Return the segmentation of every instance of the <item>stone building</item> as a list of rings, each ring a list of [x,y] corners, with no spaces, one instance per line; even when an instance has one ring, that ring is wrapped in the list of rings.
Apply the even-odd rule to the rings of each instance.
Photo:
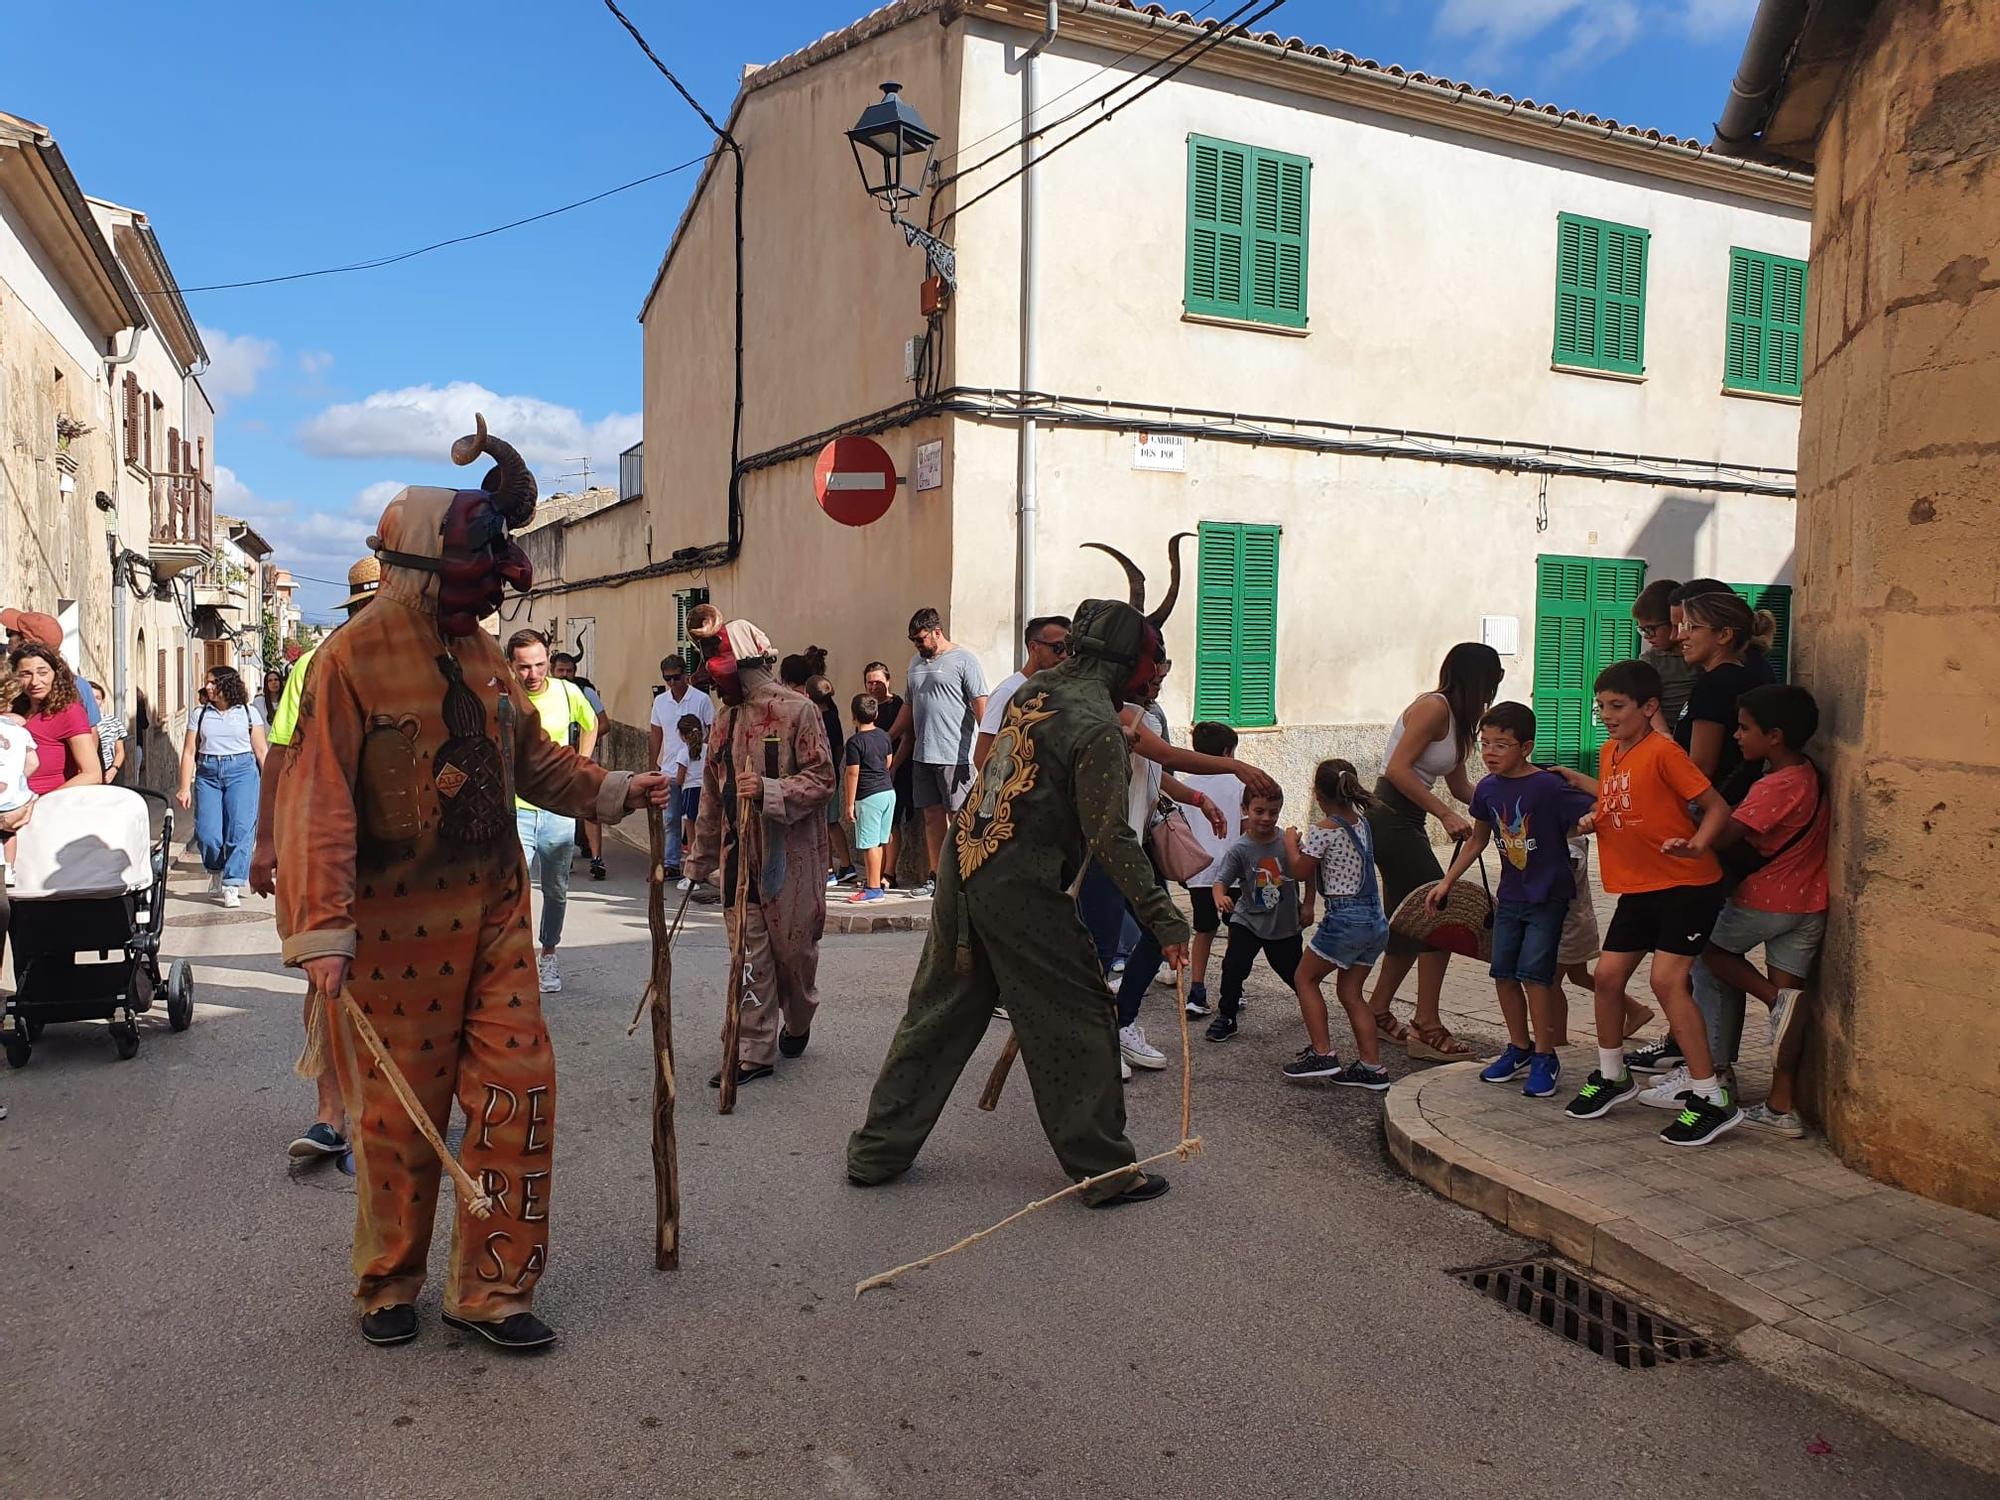
[[[1835,796],[1830,916],[1811,1102],[1846,1159],[1880,1177],[1968,1207],[2000,1214],[2000,1010],[1992,996],[2000,939],[1992,896],[2000,836],[2000,446],[2000,9],[1987,0],[1763,0],[1721,128],[1725,148],[1816,172],[1798,509],[1797,675],[1817,693],[1825,718],[1820,742]]]

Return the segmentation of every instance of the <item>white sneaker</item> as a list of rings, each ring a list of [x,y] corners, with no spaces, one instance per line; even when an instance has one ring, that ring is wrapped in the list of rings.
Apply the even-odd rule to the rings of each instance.
[[[1167,1067],[1167,1059],[1164,1053],[1147,1042],[1143,1029],[1138,1022],[1120,1028],[1119,1040],[1122,1058],[1134,1067],[1158,1070]]]
[[[676,889],[683,892],[690,891],[693,887],[693,883],[689,878],[683,877],[676,882]]]
[[[550,993],[561,992],[562,982],[559,971],[557,956],[553,954],[539,954],[537,962],[539,988],[542,993]]]
[[[1793,1139],[1802,1138],[1806,1133],[1805,1125],[1796,1112],[1771,1110],[1765,1102],[1746,1107],[1743,1111],[1743,1124],[1747,1127]]]
[[[1639,1103],[1651,1107],[1678,1112],[1682,1109],[1681,1095],[1692,1091],[1693,1081],[1688,1068],[1683,1065],[1663,1074],[1650,1086],[1640,1091],[1637,1097]]]
[[[226,908],[239,908],[241,904],[240,890],[233,886],[222,886],[221,891],[222,905]]]
[[[1132,1069],[1129,1063],[1121,1056],[1120,1060],[1121,1078],[1121,1082],[1129,1082],[1132,1077]]]

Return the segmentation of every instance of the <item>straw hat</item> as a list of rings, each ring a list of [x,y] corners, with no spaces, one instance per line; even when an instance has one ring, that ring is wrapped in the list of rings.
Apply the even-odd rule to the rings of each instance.
[[[348,570],[347,581],[351,594],[339,607],[350,611],[369,600],[380,586],[381,576],[381,566],[379,561],[371,556],[358,561]]]

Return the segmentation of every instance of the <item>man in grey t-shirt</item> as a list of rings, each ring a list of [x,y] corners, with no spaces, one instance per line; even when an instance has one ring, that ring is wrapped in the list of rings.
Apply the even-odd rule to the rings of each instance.
[[[912,734],[913,801],[924,817],[930,880],[933,884],[950,818],[964,802],[972,781],[971,754],[975,735],[987,703],[987,687],[981,666],[974,654],[946,639],[938,610],[924,607],[912,616],[907,637],[918,650],[908,667],[904,706],[890,732],[898,743],[906,732]]]

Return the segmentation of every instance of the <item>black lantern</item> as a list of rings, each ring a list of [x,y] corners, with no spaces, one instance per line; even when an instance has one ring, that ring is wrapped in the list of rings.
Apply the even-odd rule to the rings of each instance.
[[[855,126],[846,133],[867,192],[892,213],[918,194],[938,135],[927,127],[915,110],[900,98],[900,84],[892,81],[882,84],[882,98],[866,108]],[[864,148],[874,159],[864,155]]]

